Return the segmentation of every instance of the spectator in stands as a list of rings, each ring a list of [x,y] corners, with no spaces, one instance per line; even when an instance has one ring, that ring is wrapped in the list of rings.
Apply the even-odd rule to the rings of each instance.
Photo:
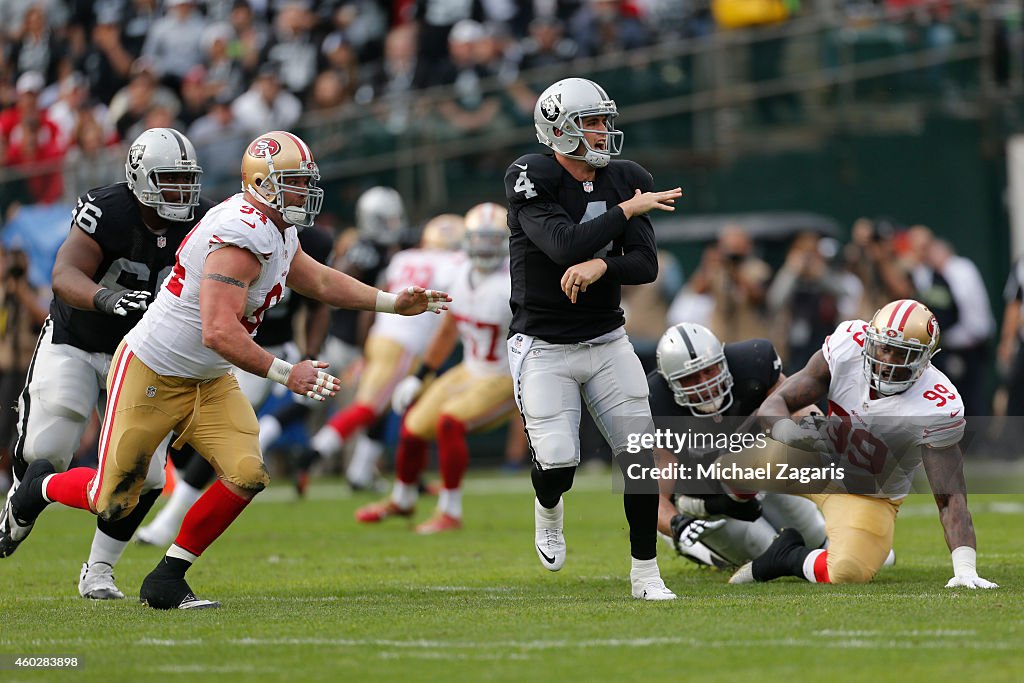
[[[360,62],[365,63],[377,62],[383,57],[384,45],[389,25],[396,23],[391,15],[395,14],[396,10],[374,0],[348,0],[337,7],[332,16],[332,31],[342,36],[345,44],[350,46]]]
[[[721,230],[717,244],[706,249],[700,264],[689,283],[693,294],[709,294],[715,299],[710,322],[710,329],[725,343],[763,336],[765,327],[763,312],[767,284],[771,277],[771,268],[753,254],[753,244],[745,229],[738,225],[728,225]]]
[[[48,116],[58,128],[61,142],[65,147],[72,144],[76,127],[83,111],[90,112],[97,110],[101,117],[105,115],[105,109],[102,105],[90,106],[87,82],[82,74],[78,72],[70,72],[60,82],[58,86],[58,100],[47,109]]]
[[[1004,289],[1005,307],[997,355],[1001,377],[1008,390],[1006,410],[1006,416],[1013,418],[1024,417],[1024,257],[1020,257],[1013,264]],[[1012,421],[1007,433],[1008,442],[1014,445],[1019,452],[1024,431],[1018,421]]]
[[[97,22],[91,33],[92,39],[75,59],[75,68],[87,76],[89,93],[101,102],[110,102],[130,77],[134,57],[125,47],[120,38],[120,28],[117,22],[118,13],[112,10],[97,14]]]
[[[64,153],[55,127],[51,122],[48,128],[38,115],[25,115],[11,134],[3,165],[20,169],[27,175],[28,203],[37,203],[48,204],[58,201],[62,195],[63,187],[60,162]]]
[[[71,136],[71,146],[66,155],[63,167],[64,196],[67,203],[74,204],[77,198],[89,190],[116,181],[123,173],[123,159],[107,153],[107,136],[100,121],[87,109],[77,118],[75,127]]]
[[[529,36],[522,41],[521,48],[523,54],[520,66],[522,70],[527,70],[564,64],[574,59],[578,52],[578,46],[572,39],[564,35],[564,23],[555,16],[547,16],[534,19],[529,25]]]
[[[337,76],[339,86],[342,92],[341,101],[348,102],[353,99],[358,88],[360,79],[358,57],[341,32],[335,32],[326,36],[321,45],[321,55],[320,68],[321,72],[329,71]]]
[[[907,273],[896,257],[893,242],[897,227],[890,218],[868,219],[863,217],[855,221],[851,233],[851,242],[843,249],[844,268],[858,277],[863,285],[864,293],[858,318],[869,321],[880,307],[896,299],[913,298],[916,293]]]
[[[33,7],[41,8],[49,30],[56,32],[67,23],[68,17],[67,3],[62,0],[3,0],[0,4],[0,29],[12,42],[20,40],[25,24],[25,17]]]
[[[201,65],[196,65],[185,75],[181,85],[181,101],[182,105],[178,113],[177,119],[186,127],[208,112],[208,105],[211,98],[211,89],[206,79],[207,75],[206,69]]]
[[[473,2],[452,2],[448,0],[417,0],[413,16],[418,29],[418,55],[425,65],[435,65],[444,63],[449,54],[450,33],[458,22],[473,18]],[[432,82],[438,82],[437,77],[432,77]]]
[[[302,113],[302,104],[296,96],[282,89],[276,70],[273,66],[268,64],[263,67],[247,92],[236,99],[232,107],[233,114],[240,127],[248,133],[255,135],[262,131],[273,130],[290,130],[298,121]]]
[[[980,416],[991,414],[987,382],[989,355],[989,343],[994,333],[995,325],[986,288],[978,268],[970,259],[957,255],[950,244],[943,240],[933,240],[928,250],[927,259],[933,283],[946,282],[951,303],[956,312],[956,322],[941,329],[941,353],[936,355],[932,362],[960,389],[966,415]],[[919,284],[927,291],[929,283],[923,281]]]
[[[169,110],[173,118],[180,108],[180,103],[174,92],[159,83],[157,74],[150,60],[144,56],[132,64],[132,77],[128,84],[117,93],[111,101],[108,112],[108,120],[112,122],[120,138],[124,140],[133,139],[129,132],[154,107],[163,107]]]
[[[274,23],[274,34],[262,62],[275,65],[282,85],[288,90],[301,98],[310,88],[317,74],[318,58],[318,48],[312,37],[314,17],[305,2],[290,0],[280,4]]]
[[[854,286],[831,268],[830,261],[839,249],[834,240],[824,240],[814,233],[802,233],[793,241],[783,265],[776,274],[766,294],[767,308],[782,355],[787,360],[786,373],[802,368],[810,358],[821,346],[822,341],[848,314],[855,313],[859,301],[860,289],[859,282],[853,279]]]
[[[48,27],[44,6],[40,4],[29,7],[24,16],[23,26],[18,39],[11,44],[9,59],[17,74],[33,71],[43,74],[47,82],[54,82],[57,78],[59,65],[65,54],[58,36]]]
[[[165,0],[166,14],[156,21],[150,29],[143,47],[143,55],[149,58],[159,69],[165,83],[174,88],[178,87],[181,81],[191,68],[200,63],[202,57],[201,40],[206,22],[195,6],[193,0]]]
[[[373,72],[369,84],[357,92],[357,102],[377,101],[376,114],[381,119],[386,130],[392,134],[402,134],[408,127],[413,117],[413,111],[417,90],[427,85],[429,74],[426,64],[417,56],[416,27],[408,24],[394,28],[386,38],[384,59]]]
[[[621,305],[625,313],[627,335],[646,372],[656,369],[656,351],[658,342],[667,327],[667,314],[669,305],[683,285],[683,271],[677,259],[669,251],[657,250],[658,274],[654,282],[642,285],[623,286]]]
[[[650,44],[651,37],[647,29],[637,16],[635,10],[627,7],[623,0],[588,0],[570,20],[570,33],[578,45],[581,56],[593,56],[613,53],[640,48]]]
[[[207,71],[206,81],[209,88],[211,97],[236,97],[244,91],[245,80],[243,70],[238,60],[230,54],[230,47],[234,38],[234,31],[227,22],[210,25],[204,32],[202,40],[205,57],[204,61]]]
[[[443,97],[437,103],[437,110],[450,132],[475,132],[490,126],[496,122],[501,112],[501,102],[499,97],[486,93],[480,81],[486,75],[480,62],[476,44],[486,38],[483,26],[474,20],[462,20],[452,28],[449,38],[449,57],[444,64],[435,71],[436,84],[454,84],[454,97]]]
[[[230,14],[230,22],[234,30],[235,38],[229,47],[229,53],[233,59],[237,60],[248,77],[255,76],[260,65],[261,56],[270,41],[270,31],[264,22],[256,17],[248,2],[244,0],[236,0]]]
[[[48,146],[52,144],[60,145],[60,129],[49,117],[47,112],[39,106],[39,96],[45,84],[43,76],[36,71],[28,71],[18,77],[15,88],[16,100],[15,105],[0,113],[0,134],[10,147],[20,145],[20,123],[29,119],[39,130],[39,143]]]
[[[230,97],[221,94],[214,98],[209,112],[195,121],[187,130],[187,135],[196,147],[198,157],[202,160],[204,192],[212,196],[220,196],[234,190],[238,174],[237,152],[248,140],[250,136],[248,132],[243,132],[234,117],[231,106],[232,101]]]
[[[124,4],[123,11],[116,21],[122,26],[121,41],[132,60],[136,59],[142,55],[146,40],[148,35],[161,16],[159,10],[157,0],[131,0],[127,4],[121,0],[116,0],[112,4],[119,8]]]

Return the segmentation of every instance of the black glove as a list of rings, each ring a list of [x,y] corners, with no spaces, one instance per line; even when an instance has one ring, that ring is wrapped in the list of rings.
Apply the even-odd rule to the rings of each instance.
[[[130,312],[145,311],[151,296],[150,292],[138,290],[114,290],[102,288],[94,294],[93,302],[96,310],[111,315],[125,316]]]

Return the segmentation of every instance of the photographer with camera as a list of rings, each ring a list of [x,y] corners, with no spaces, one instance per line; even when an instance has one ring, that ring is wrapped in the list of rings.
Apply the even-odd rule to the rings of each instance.
[[[19,249],[4,249],[0,246],[0,302],[0,408],[0,491],[10,486],[10,448],[17,419],[15,407],[30,363],[37,336],[47,314],[40,292],[28,282],[28,259],[26,253]]]
[[[893,241],[895,234],[902,227],[890,218],[882,217],[874,219],[862,217],[856,220],[851,231],[851,242],[844,248],[843,259],[847,270],[859,278],[864,287],[864,292],[861,300],[859,318],[867,320],[881,307],[893,300],[913,298],[916,292],[908,274],[896,256]]]
[[[753,244],[745,229],[738,225],[729,225],[722,229],[716,245],[709,246],[705,251],[700,264],[689,282],[689,289],[696,295],[706,294],[711,296],[714,301],[709,327],[723,343],[727,343],[762,336],[764,326],[763,309],[767,285],[771,277],[771,269],[768,264],[753,255]]]

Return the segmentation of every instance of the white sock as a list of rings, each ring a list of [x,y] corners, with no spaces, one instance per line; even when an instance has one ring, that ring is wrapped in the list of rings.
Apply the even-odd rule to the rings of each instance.
[[[394,504],[401,509],[406,510],[410,509],[415,506],[419,493],[417,484],[406,484],[397,480],[394,483],[391,495],[391,499]]]
[[[640,560],[631,557],[631,563],[630,580],[636,582],[660,578],[660,571],[655,557],[649,560]]]
[[[564,521],[564,499],[560,498],[556,506],[549,509],[544,507],[539,500],[535,498],[535,527],[543,529],[546,528],[555,528],[562,529]]]
[[[896,558],[895,554],[894,549],[891,548],[882,566],[885,567],[890,567],[895,565]]]
[[[264,415],[259,420],[259,443],[261,451],[266,451],[280,436],[282,432],[282,427],[278,419],[271,415]]]
[[[332,456],[340,450],[343,444],[343,440],[338,432],[329,425],[324,425],[314,436],[311,440],[311,447],[319,453],[321,457],[328,457]]]
[[[191,564],[195,562],[199,557],[175,544],[172,544],[166,553],[166,557],[170,557],[185,560]]]
[[[462,515],[462,500],[461,489],[442,489],[439,495],[438,508],[444,513],[454,518],[461,519]]]
[[[128,541],[120,541],[111,537],[99,529],[96,529],[94,536],[88,561],[89,566],[96,562],[106,563],[112,567],[119,561],[125,549],[128,545]]]
[[[818,549],[810,551],[803,564],[803,575],[806,580],[812,583],[817,583],[814,571],[815,562],[820,555],[827,551],[823,549]]]
[[[194,487],[182,480],[178,480],[169,500],[149,526],[150,532],[157,532],[164,536],[174,537],[179,529],[183,519],[189,509],[199,498],[202,494],[202,490]]]
[[[373,483],[377,473],[377,465],[384,448],[383,444],[370,438],[364,434],[359,434],[346,473],[346,478],[352,483],[357,485],[368,486]]]

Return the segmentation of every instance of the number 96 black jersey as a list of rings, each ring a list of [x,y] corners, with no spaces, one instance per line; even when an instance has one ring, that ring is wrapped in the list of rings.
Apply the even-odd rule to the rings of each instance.
[[[93,281],[112,290],[146,290],[154,296],[173,265],[176,251],[184,238],[214,204],[202,198],[192,221],[169,223],[170,227],[162,234],[153,233],[145,225],[136,198],[124,181],[91,190],[80,197],[74,210],[71,230],[81,230],[96,242],[103,252],[103,259],[93,276]],[[130,312],[124,317],[105,314],[97,311],[77,309],[55,296],[50,304],[50,315],[54,323],[53,343],[70,345],[86,351],[113,354],[123,337],[141,319],[143,312]]]
[[[512,325],[510,334],[523,333],[556,344],[586,342],[621,327],[625,322],[620,305],[620,285],[649,283],[657,277],[656,243],[651,219],[646,214],[627,219],[618,204],[632,197],[637,189],[645,192],[653,190],[653,178],[642,166],[628,160],[612,160],[607,167],[596,169],[594,181],[578,181],[549,154],[527,154],[516,161],[506,171],[505,186],[509,209]],[[574,305],[561,289],[560,281],[567,268],[600,257],[608,266],[604,275],[581,293]]]

